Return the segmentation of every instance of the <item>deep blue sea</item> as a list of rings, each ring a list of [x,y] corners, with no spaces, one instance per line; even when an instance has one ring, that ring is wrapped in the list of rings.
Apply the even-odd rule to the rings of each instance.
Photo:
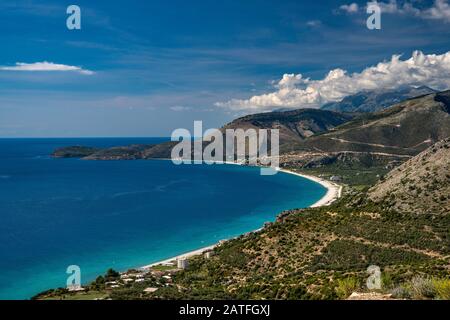
[[[266,221],[272,221],[281,210],[310,206],[327,192],[321,185],[299,177],[282,173],[272,176],[260,176],[258,168],[229,165],[175,165],[170,161],[159,160],[141,161],[85,161],[77,159],[54,159],[48,156],[55,148],[69,145],[110,146],[162,142],[163,138],[94,138],[90,139],[0,139],[0,299],[24,299],[49,288],[65,286],[67,277],[66,270],[69,265],[80,265],[83,283],[88,282],[111,267],[119,271],[141,266],[209,245],[261,227]]]

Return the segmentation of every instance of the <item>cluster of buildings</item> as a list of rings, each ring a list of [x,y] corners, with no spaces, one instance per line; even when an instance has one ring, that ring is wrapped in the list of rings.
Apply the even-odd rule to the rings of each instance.
[[[132,271],[134,272],[126,272],[122,273],[121,272],[120,279],[114,281],[110,281],[105,283],[106,287],[111,289],[118,288],[126,284],[137,283],[141,283],[146,281],[146,272],[136,272]]]
[[[189,261],[187,257],[179,257],[173,260],[165,262],[158,265],[155,265],[136,270],[131,270],[121,273],[119,278],[113,281],[109,281],[105,283],[106,289],[116,289],[125,286],[135,284],[144,283],[150,285],[143,290],[144,293],[155,293],[160,287],[169,286],[173,284],[173,275],[177,272],[184,270],[189,267]],[[213,250],[206,250],[202,253],[205,259],[210,259],[213,255]]]

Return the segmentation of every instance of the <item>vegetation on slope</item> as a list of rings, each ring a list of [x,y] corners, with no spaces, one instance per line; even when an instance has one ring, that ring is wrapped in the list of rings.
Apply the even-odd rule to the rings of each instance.
[[[442,93],[429,95],[405,101],[380,112],[369,114],[365,114],[330,131],[312,137],[296,144],[292,144],[286,151],[320,151],[324,153],[348,151],[355,152],[366,152],[393,155],[416,155],[431,145],[450,136],[450,113],[449,102],[450,90]]]
[[[372,200],[379,202],[383,202],[387,205],[397,210],[415,212],[443,213],[450,212],[450,138],[437,143],[417,156],[401,165],[388,174],[385,180],[380,182],[370,190],[369,195]]]
[[[283,212],[274,223],[265,226],[261,231],[244,235],[236,239],[225,242],[215,248],[213,256],[208,259],[202,256],[192,258],[187,270],[167,270],[155,269],[143,274],[143,282],[123,282],[116,288],[108,287],[101,278],[86,287],[88,291],[83,293],[69,293],[63,289],[44,293],[37,298],[52,299],[62,297],[69,299],[92,295],[105,296],[111,299],[345,299],[353,292],[370,292],[366,285],[368,275],[367,268],[372,265],[380,266],[382,287],[374,292],[389,294],[385,297],[408,299],[448,299],[450,287],[450,212],[431,213],[417,209],[413,212],[400,211],[384,202],[373,202],[367,195],[366,191],[358,191],[348,186],[346,196],[329,207],[302,209]],[[152,292],[144,291],[149,286],[153,288]],[[388,174],[386,181],[394,179]],[[423,154],[412,160],[420,160]],[[444,142],[434,146],[439,148]]]

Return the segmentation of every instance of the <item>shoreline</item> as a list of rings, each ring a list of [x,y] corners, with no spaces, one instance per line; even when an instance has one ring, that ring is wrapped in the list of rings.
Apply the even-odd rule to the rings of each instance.
[[[280,172],[297,176],[310,180],[319,184],[326,188],[327,190],[326,194],[320,199],[308,208],[314,208],[331,205],[331,204],[342,196],[342,185],[337,184],[332,182],[315,176],[298,173],[290,170],[284,169],[276,169]],[[226,241],[230,239],[223,239],[217,243],[212,245],[194,250],[163,260],[140,267],[137,269],[147,270],[159,265],[173,265],[175,269],[177,267],[176,263],[178,259],[187,259],[196,256],[204,254],[205,252],[213,250],[216,247],[223,241]],[[240,165],[242,164],[236,163],[227,162],[226,164]],[[256,232],[261,230],[262,228],[257,229],[249,232]]]
[[[342,196],[342,189],[343,189],[342,185],[337,184],[327,180],[315,176],[303,174],[288,170],[284,169],[279,169],[279,171],[285,173],[294,175],[313,181],[320,184],[327,189],[327,193],[320,199],[315,203],[308,207],[313,208],[330,205]]]

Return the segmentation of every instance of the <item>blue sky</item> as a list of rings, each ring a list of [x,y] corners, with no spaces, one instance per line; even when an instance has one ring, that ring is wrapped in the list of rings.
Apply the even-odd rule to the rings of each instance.
[[[204,120],[204,127],[218,127],[237,116],[247,113],[246,109],[227,107],[226,102],[235,99],[244,100],[276,90],[274,86],[286,74],[301,74],[312,79],[322,79],[330,70],[338,68],[351,72],[359,72],[382,61],[389,61],[394,54],[401,54],[407,60],[416,49],[426,54],[442,55],[450,51],[450,16],[433,14],[434,1],[398,1],[394,10],[382,14],[382,30],[367,30],[366,23],[365,2],[359,1],[215,1],[138,1],[134,0],[98,1],[18,1],[0,2],[0,137],[169,136],[176,127],[192,128],[194,120]],[[81,7],[82,29],[70,31],[66,27],[66,9],[71,3]],[[80,68],[63,71],[30,71],[18,70],[16,63],[34,65],[42,62]],[[357,3],[358,11],[342,6]],[[412,6],[415,11],[403,9],[405,3]]]

